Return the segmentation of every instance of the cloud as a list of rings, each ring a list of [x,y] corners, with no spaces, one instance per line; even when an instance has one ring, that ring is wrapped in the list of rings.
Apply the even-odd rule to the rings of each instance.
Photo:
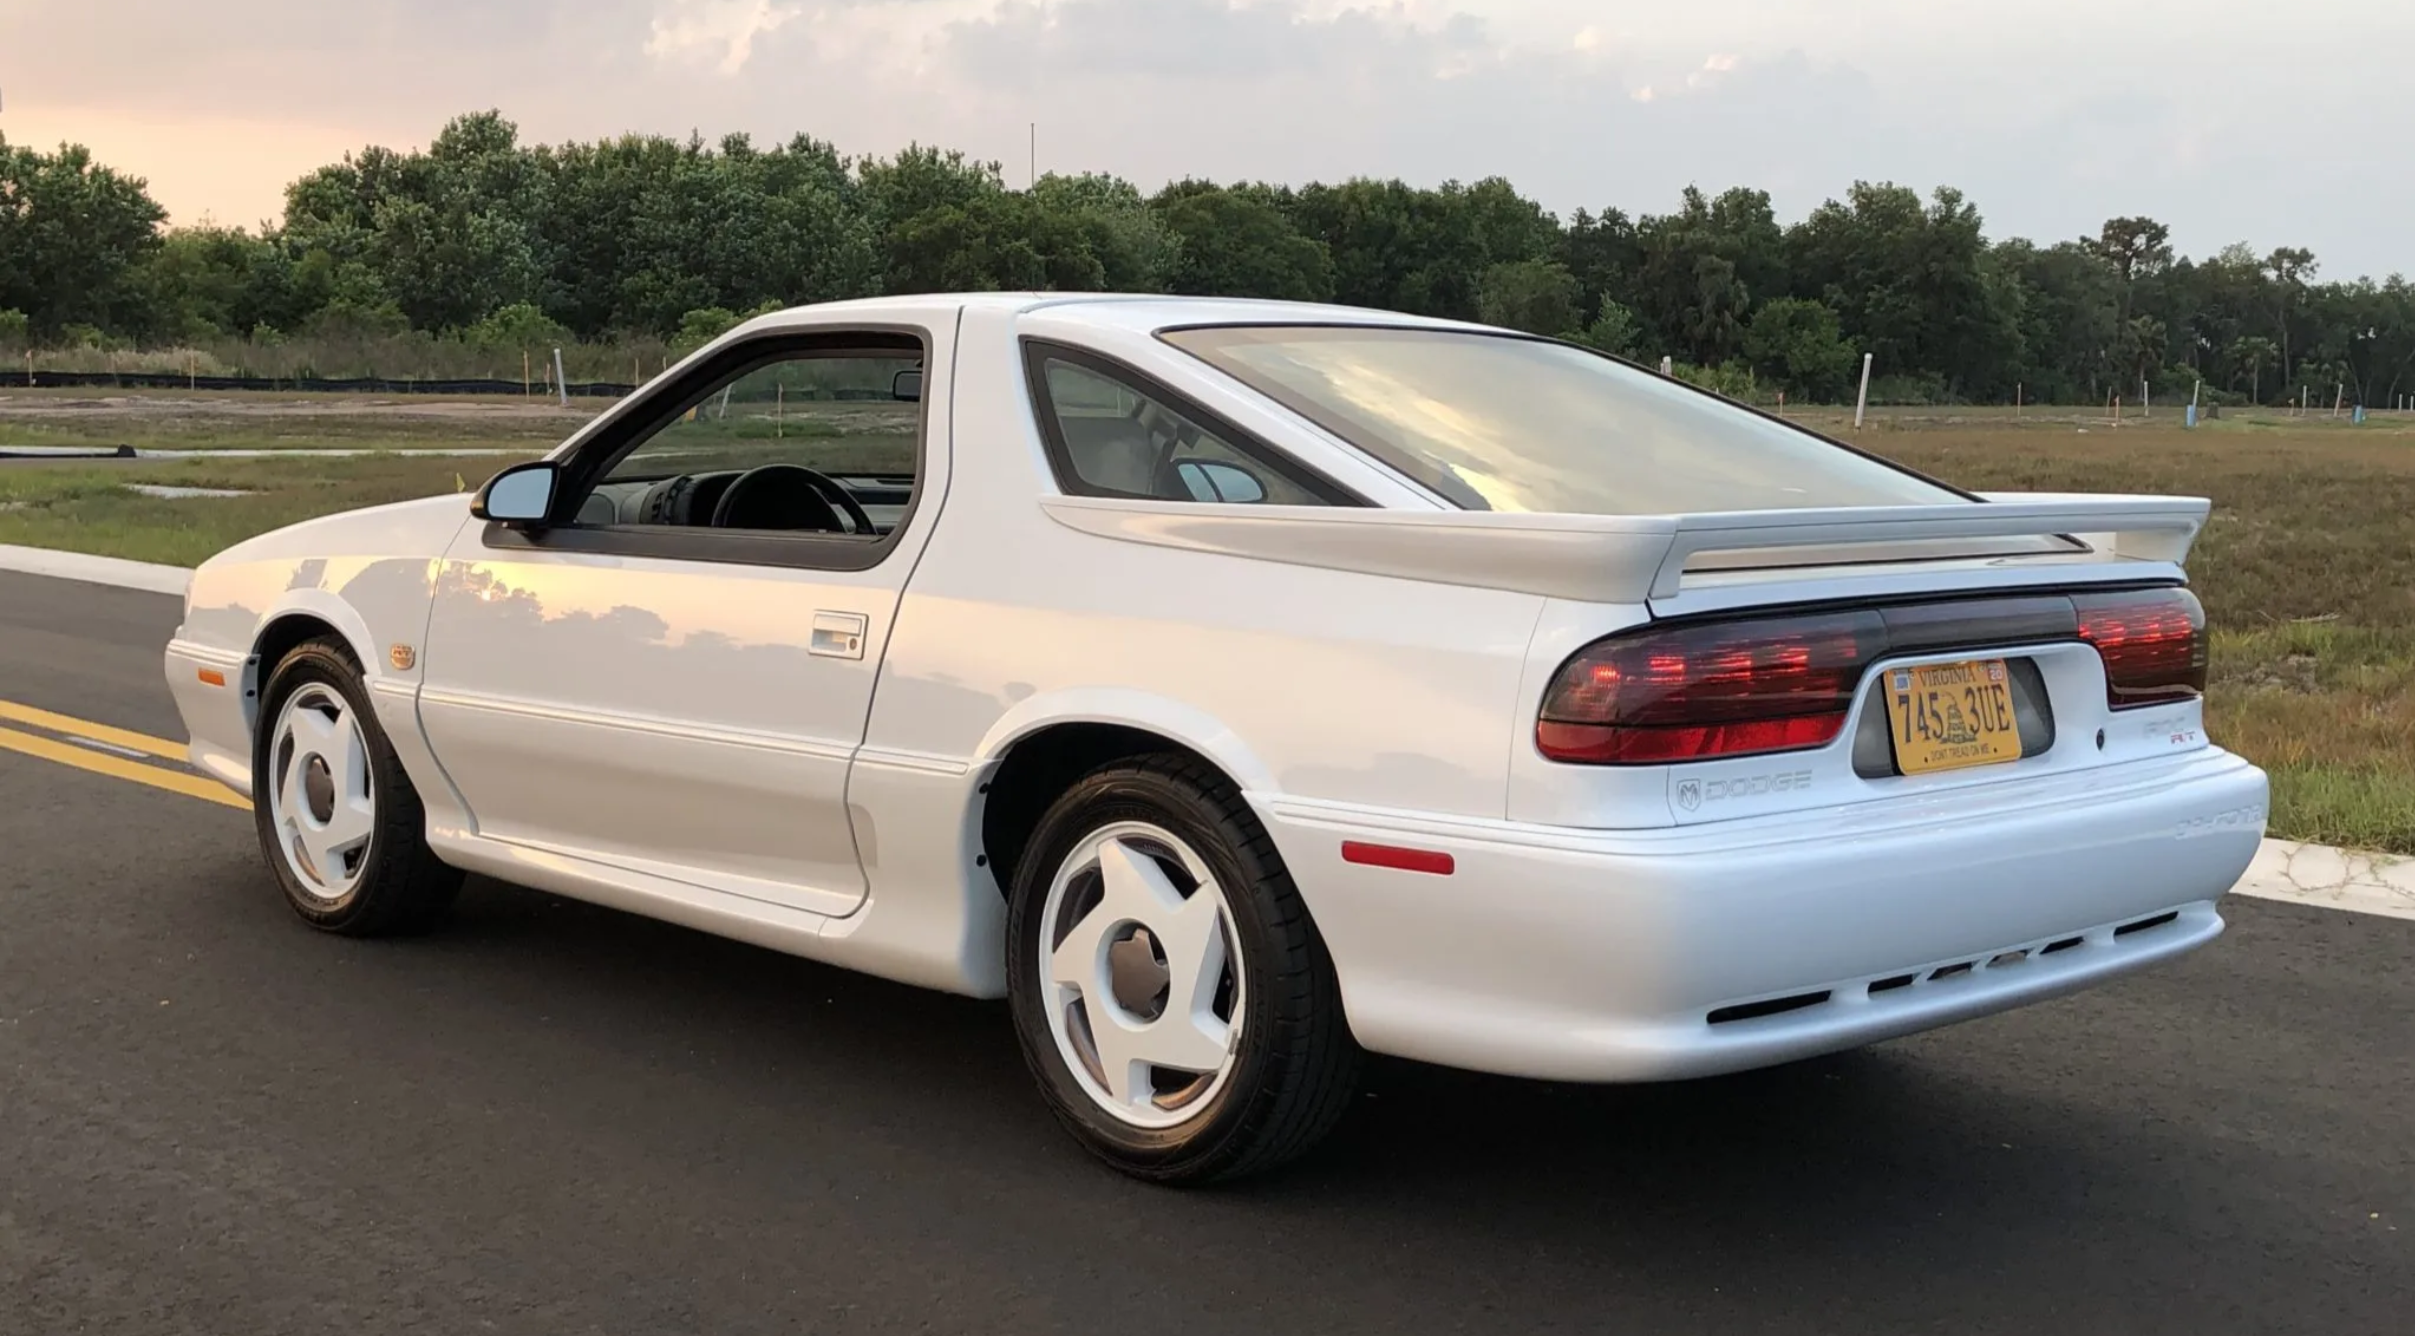
[[[2296,0],[2297,30],[2358,31],[2360,40],[2315,62],[2274,62],[2252,0],[2035,0],[2023,6],[1933,5],[1904,0],[1690,0],[1677,8],[1556,0],[356,0],[334,13],[320,0],[119,0],[107,5],[0,3],[0,51],[48,53],[9,71],[4,129],[12,141],[87,138],[130,171],[151,177],[177,216],[251,219],[276,211],[279,185],[337,144],[423,145],[452,114],[497,106],[535,140],[745,130],[767,140],[806,131],[856,153],[886,153],[916,139],[1023,166],[1027,123],[1038,122],[1042,169],[1118,171],[1147,187],[1185,176],[1293,181],[1393,174],[1421,184],[1501,174],[1552,208],[1668,209],[1684,185],[1767,187],[1783,216],[1797,216],[1860,179],[1963,186],[1999,235],[2071,236],[2116,213],[2161,216],[2193,252],[2234,239],[2315,247],[2331,274],[2415,267],[2402,219],[2415,210],[2415,179],[2386,169],[2390,130],[2415,120],[2415,85],[2396,68],[2415,41],[2415,6],[2375,0]]]
[[[665,0],[651,22],[644,52],[657,58],[674,59],[702,57],[715,60],[720,73],[726,76],[737,75],[747,64],[758,38],[776,31],[799,17],[804,10],[798,4],[775,4],[768,0]]]

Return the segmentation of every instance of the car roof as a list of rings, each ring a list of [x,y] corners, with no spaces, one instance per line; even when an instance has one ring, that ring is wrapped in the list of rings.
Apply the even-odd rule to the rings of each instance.
[[[917,294],[866,298],[790,308],[768,318],[774,325],[783,317],[859,314],[869,317],[910,308],[926,310],[933,306],[1000,309],[1019,314],[1046,313],[1052,323],[1086,325],[1102,329],[1146,332],[1180,325],[1269,324],[1334,324],[1479,329],[1486,327],[1461,322],[1334,304],[1219,297],[1190,297],[1159,294],[988,292],[984,293]]]

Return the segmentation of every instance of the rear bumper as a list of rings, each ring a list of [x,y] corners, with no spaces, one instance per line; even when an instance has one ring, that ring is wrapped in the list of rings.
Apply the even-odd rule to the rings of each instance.
[[[1767,1065],[1901,1035],[2075,991],[2195,949],[2223,931],[2214,903],[2248,867],[2262,835],[2268,792],[2261,770],[2211,747],[2179,757],[1977,787],[1923,799],[1651,831],[1603,832],[1386,813],[1283,798],[1256,801],[1334,956],[1353,1030],[1370,1050],[1480,1070],[1554,1079],[1616,1081],[1692,1077]],[[1456,870],[1443,877],[1346,863],[1339,853],[1345,839],[1447,851]]]

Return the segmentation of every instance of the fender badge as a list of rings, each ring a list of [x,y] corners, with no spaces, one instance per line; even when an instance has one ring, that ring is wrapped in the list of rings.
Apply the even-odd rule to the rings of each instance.
[[[389,660],[397,671],[408,671],[414,666],[416,658],[414,649],[410,645],[397,643],[391,646],[389,652]]]

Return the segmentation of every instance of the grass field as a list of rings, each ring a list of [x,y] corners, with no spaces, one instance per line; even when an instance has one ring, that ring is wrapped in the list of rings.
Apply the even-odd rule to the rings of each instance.
[[[2151,492],[2209,496],[2216,512],[2190,563],[2215,631],[2210,727],[2216,740],[2266,765],[2274,777],[2273,831],[2280,835],[2415,855],[2415,420],[2380,418],[2359,428],[2326,419],[2232,418],[2185,432],[2173,413],[2115,428],[2090,413],[1920,410],[1879,414],[1857,434],[1847,414],[1817,411],[1799,416],[1860,446],[1974,490]],[[346,459],[174,460],[114,464],[0,463],[0,540],[190,565],[240,538],[319,513],[475,486],[506,459],[385,456]],[[322,445],[377,449],[504,449],[539,453],[591,412],[509,401],[375,402],[343,395],[229,403],[150,395],[111,400],[24,392],[0,397],[0,444],[132,444],[145,449]],[[125,491],[127,481],[252,492],[251,496],[165,501]]]

